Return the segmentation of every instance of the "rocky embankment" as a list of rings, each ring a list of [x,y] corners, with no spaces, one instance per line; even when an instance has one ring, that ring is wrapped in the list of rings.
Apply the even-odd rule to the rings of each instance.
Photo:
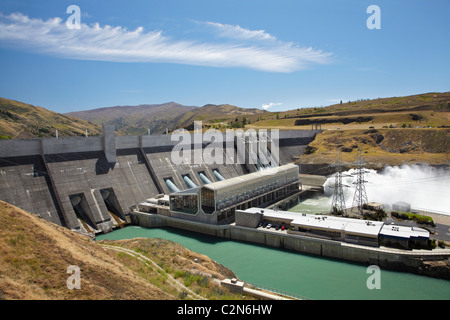
[[[422,258],[417,258],[415,259],[409,259],[408,262],[388,262],[382,263],[381,268],[398,271],[405,272],[441,279],[450,280],[450,257],[445,260],[433,260],[433,258],[426,258],[430,260],[425,260]]]
[[[300,165],[301,173],[307,174],[330,175],[337,169],[333,166],[337,160],[337,154],[340,152],[343,170],[347,170],[353,167],[360,149],[367,168],[376,170],[380,170],[387,166],[393,166],[419,164],[448,167],[450,163],[450,129],[421,129],[398,128],[393,129],[347,130],[327,130],[317,135],[313,142],[308,145],[304,154],[295,162]]]

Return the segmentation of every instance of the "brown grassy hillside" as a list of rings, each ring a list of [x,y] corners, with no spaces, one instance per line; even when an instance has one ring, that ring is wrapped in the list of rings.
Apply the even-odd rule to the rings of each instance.
[[[264,110],[252,108],[241,108],[231,105],[226,104],[220,105],[215,105],[209,104],[199,108],[197,108],[182,115],[174,120],[173,125],[174,128],[185,128],[192,129],[194,121],[202,121],[204,125],[220,127],[221,124],[227,124],[227,127],[231,127],[235,125],[244,126],[246,122],[250,119],[266,113]]]
[[[53,224],[6,203],[0,200],[0,299],[27,300],[63,299],[100,300],[108,299],[121,300],[158,300],[195,298],[193,290],[211,299],[221,299],[225,298],[238,299],[242,297],[235,295],[230,295],[228,291],[210,279],[214,278],[219,279],[234,275],[231,271],[203,256],[192,252],[177,244],[159,239],[137,239],[126,241],[107,241],[108,245],[118,246],[130,250],[131,254],[114,250],[107,250],[97,243],[79,234]],[[71,264],[81,268],[81,290],[69,290],[66,283],[69,276],[67,269]],[[148,261],[148,256],[164,269],[158,268]]]
[[[369,100],[365,99],[350,101],[324,107],[304,108],[260,116],[257,121],[245,127],[257,129],[261,128],[285,130],[304,130],[319,129],[323,130],[307,148],[307,154],[299,156],[298,164],[331,164],[335,162],[337,151],[342,151],[342,159],[347,162],[352,162],[356,160],[358,148],[362,148],[364,160],[372,167],[379,168],[388,165],[396,165],[422,163],[438,165],[445,164],[450,166],[450,91],[441,93],[429,93],[400,97],[381,98]]]
[[[146,299],[169,299],[173,297],[138,277],[121,263],[112,255],[87,238],[64,228],[55,225],[12,206],[2,202],[0,209],[0,294],[3,299]],[[68,278],[67,269],[70,265],[78,265],[81,269],[81,290],[68,290],[66,283]]]
[[[67,136],[84,136],[87,128],[89,135],[98,135],[102,134],[102,130],[101,125],[97,125],[86,121],[69,116],[64,115],[36,106],[8,99],[0,98],[0,138],[7,139],[24,139],[31,138],[52,137],[56,136],[56,129],[60,137]]]
[[[254,122],[248,127],[263,128],[276,128],[284,130],[300,130],[311,129],[313,124],[321,124],[322,129],[367,129],[371,127],[378,129],[385,127],[420,127],[429,126],[433,127],[450,126],[450,92],[430,93],[399,97],[381,98],[368,100],[364,99],[339,103],[325,107],[301,108],[279,113],[269,113],[260,117],[258,122]]]
[[[300,156],[297,162],[305,164],[322,163],[334,163],[336,159],[336,152],[341,151],[342,160],[348,162],[353,162],[357,159],[358,148],[362,148],[362,155],[369,167],[382,167],[386,165],[396,165],[422,163],[437,165],[445,164],[450,166],[450,129],[416,129],[401,128],[397,129],[380,129],[358,130],[327,130],[317,135],[314,141],[310,143],[307,149],[307,154]]]

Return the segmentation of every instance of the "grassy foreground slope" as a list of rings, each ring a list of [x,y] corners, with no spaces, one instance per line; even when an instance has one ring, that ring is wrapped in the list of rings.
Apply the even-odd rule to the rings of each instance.
[[[82,235],[51,223],[0,200],[0,299],[27,300],[66,299],[95,300],[99,299],[130,300],[166,300],[199,298],[194,292],[199,293],[203,297],[211,299],[241,299],[241,296],[231,294],[211,279],[222,279],[235,276],[232,272],[219,264],[202,255],[190,251],[175,243],[159,239],[138,239],[119,241],[110,241],[100,244]],[[81,269],[81,290],[69,290],[66,283],[71,274],[67,274],[67,268],[74,265]],[[105,250],[106,244],[123,250]],[[158,264],[159,268],[152,264],[148,258]]]

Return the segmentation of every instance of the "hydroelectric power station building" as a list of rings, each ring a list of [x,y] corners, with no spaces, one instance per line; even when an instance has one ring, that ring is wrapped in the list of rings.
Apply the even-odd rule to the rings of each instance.
[[[382,246],[392,246],[406,249],[415,248],[424,248],[428,247],[429,232],[422,228],[393,225],[382,222],[323,215],[318,215],[267,209],[269,205],[299,192],[300,188],[299,169],[297,165],[289,164],[280,167],[270,168],[241,176],[215,182],[206,183],[202,186],[172,193],[168,196],[162,196],[142,202],[136,206],[136,211],[149,213],[176,219],[211,225],[230,225],[268,232],[265,226],[270,225],[282,234],[295,235],[342,242],[374,247]],[[248,233],[253,234],[249,229]]]
[[[282,199],[299,191],[299,166],[292,164],[288,164],[280,167],[270,168],[252,173],[203,185],[203,186],[173,193],[170,194],[170,215],[174,217],[212,224],[228,224],[234,222],[235,218],[235,211],[252,207],[261,206],[266,206]]]

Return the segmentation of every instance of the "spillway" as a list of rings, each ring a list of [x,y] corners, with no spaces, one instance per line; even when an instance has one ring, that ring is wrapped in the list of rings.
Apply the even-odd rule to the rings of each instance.
[[[165,182],[167,186],[171,192],[180,192],[180,189],[169,179],[165,179]]]
[[[213,170],[213,172],[216,177],[219,181],[222,181],[226,179],[216,170]]]
[[[183,178],[188,188],[196,188],[197,186],[189,177],[188,175],[184,175]]]
[[[213,183],[206,177],[206,176],[203,172],[199,172],[199,176],[204,183],[207,184]]]

